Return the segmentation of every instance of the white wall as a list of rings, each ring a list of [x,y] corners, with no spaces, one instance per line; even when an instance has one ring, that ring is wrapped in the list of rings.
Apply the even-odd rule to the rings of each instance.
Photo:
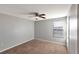
[[[65,42],[64,38],[63,40],[59,39],[54,39],[53,36],[53,21],[56,20],[66,20],[66,17],[62,17],[60,18],[53,19],[47,20],[43,20],[37,21],[34,23],[35,29],[35,39],[41,39],[50,41],[54,42],[52,41],[57,42],[63,43],[64,42]],[[65,44],[66,43],[64,43],[64,44]]]
[[[34,39],[34,22],[30,20],[18,18],[19,17],[9,16],[11,15],[0,14],[0,51],[2,51],[15,46],[19,44],[21,44],[30,40]]]
[[[53,24],[52,20],[47,21],[49,20],[43,20],[41,21],[36,21],[34,25],[35,25],[35,38],[45,39],[50,40],[51,40],[53,35],[52,36],[53,32],[52,29],[53,31],[52,26],[53,25],[52,22]]]

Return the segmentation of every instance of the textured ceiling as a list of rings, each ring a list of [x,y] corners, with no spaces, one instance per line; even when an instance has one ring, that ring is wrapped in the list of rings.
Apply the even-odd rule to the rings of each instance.
[[[14,16],[26,19],[31,20],[35,20],[35,18],[33,17],[29,17],[28,14],[30,12],[37,12],[41,14],[42,13],[46,14],[46,19],[56,18],[66,16],[71,6],[70,4],[4,4],[0,5],[0,13],[2,13]],[[40,18],[39,18],[39,20],[44,20]]]

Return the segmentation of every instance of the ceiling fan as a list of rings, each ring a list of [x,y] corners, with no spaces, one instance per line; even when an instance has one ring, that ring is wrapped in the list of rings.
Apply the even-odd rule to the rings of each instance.
[[[32,17],[35,17],[37,21],[38,19],[39,18],[46,19],[45,15],[46,17],[46,14],[40,14],[37,12],[30,12],[29,14],[34,16]]]

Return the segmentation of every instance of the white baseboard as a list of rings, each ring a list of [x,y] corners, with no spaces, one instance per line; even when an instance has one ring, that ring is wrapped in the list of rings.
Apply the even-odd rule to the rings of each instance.
[[[35,40],[45,41],[48,42],[57,44],[62,45],[66,46],[65,45],[65,44],[60,42],[56,42],[51,40],[51,41],[43,39],[37,38]]]
[[[31,39],[24,42],[22,42],[20,43],[15,45],[5,49],[1,50],[0,53],[12,48],[16,47],[16,46],[20,45],[29,41],[33,40],[35,39]]]

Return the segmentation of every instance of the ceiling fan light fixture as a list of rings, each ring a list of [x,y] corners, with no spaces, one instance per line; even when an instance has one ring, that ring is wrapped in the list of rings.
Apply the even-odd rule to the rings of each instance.
[[[36,16],[35,18],[37,21],[39,17]]]

